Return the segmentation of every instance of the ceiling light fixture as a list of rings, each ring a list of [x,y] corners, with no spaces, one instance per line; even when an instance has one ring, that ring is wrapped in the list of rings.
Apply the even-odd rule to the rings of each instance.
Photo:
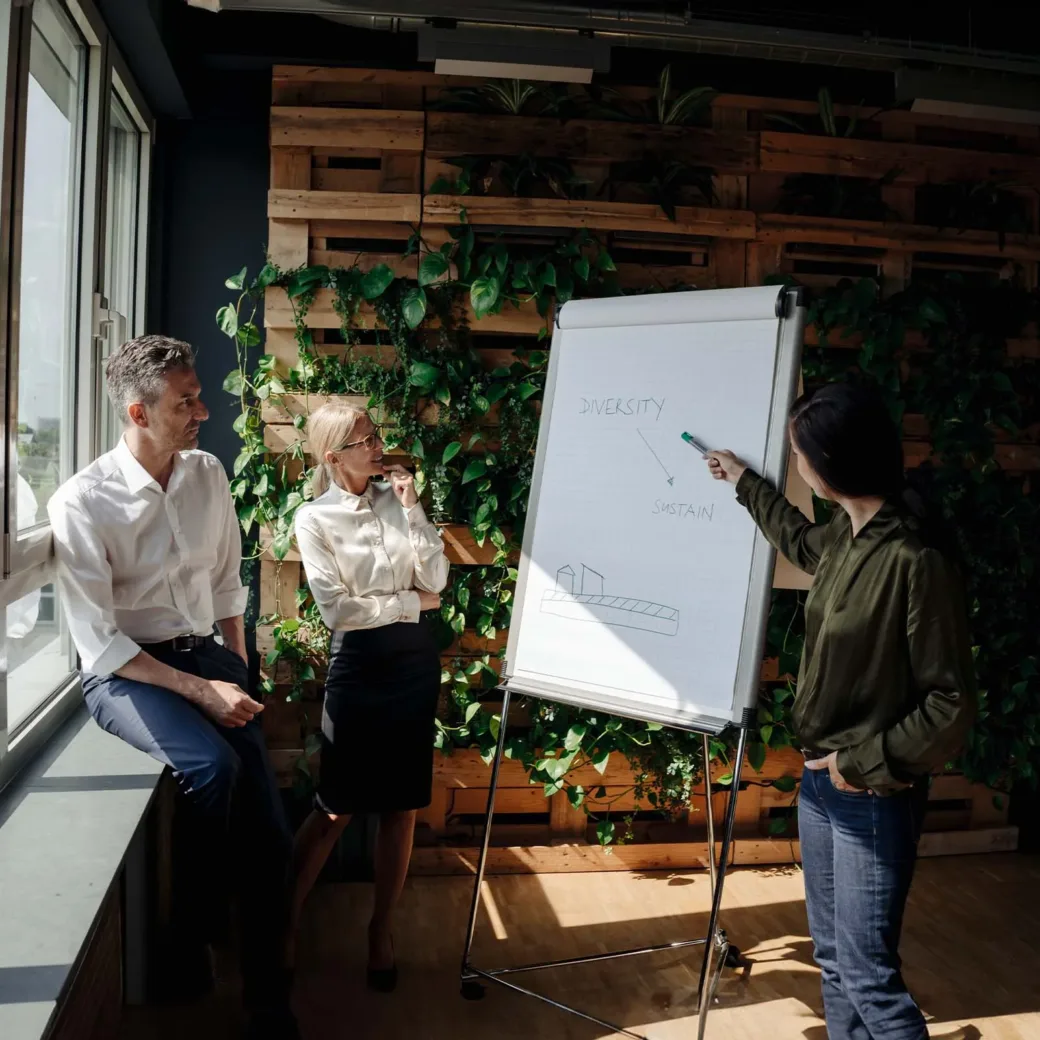
[[[590,84],[594,72],[608,72],[610,65],[610,46],[603,41],[576,33],[564,33],[534,29],[443,28],[427,24],[418,30],[418,59],[434,63],[434,71],[439,74],[475,76]]]

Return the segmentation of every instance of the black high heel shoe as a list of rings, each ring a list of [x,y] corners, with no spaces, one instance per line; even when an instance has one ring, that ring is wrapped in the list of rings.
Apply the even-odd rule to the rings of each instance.
[[[369,966],[366,971],[368,988],[376,992],[385,993],[391,993],[396,989],[398,978],[398,969],[396,963],[396,955],[394,950],[394,964],[388,968],[374,968]],[[393,940],[391,936],[391,947],[393,952]]]

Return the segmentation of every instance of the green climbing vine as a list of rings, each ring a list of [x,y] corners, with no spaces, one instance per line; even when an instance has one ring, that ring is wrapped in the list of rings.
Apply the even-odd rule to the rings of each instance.
[[[432,245],[415,232],[406,250],[416,276],[402,278],[386,263],[339,268],[311,265],[287,272],[267,263],[252,280],[244,269],[225,283],[236,297],[216,315],[220,328],[234,343],[236,364],[223,386],[240,404],[234,427],[243,445],[234,467],[232,490],[252,561],[266,552],[281,560],[292,550],[292,517],[310,493],[303,439],[308,411],[325,395],[353,396],[373,409],[389,449],[412,457],[418,486],[434,521],[467,525],[477,545],[491,547],[488,564],[454,570],[442,602],[438,636],[446,659],[436,742],[440,748],[474,747],[489,761],[499,735],[497,642],[509,623],[548,357],[543,348],[554,307],[571,298],[620,294],[616,268],[604,243],[584,229],[546,245],[480,238],[463,216],[442,244]],[[1038,378],[1035,359],[1008,360],[1007,344],[1037,318],[1037,297],[1008,277],[970,280],[947,275],[883,296],[875,279],[843,282],[816,295],[811,314],[820,346],[805,351],[804,374],[808,386],[855,372],[881,386],[898,421],[913,415],[926,425],[935,455],[919,472],[920,484],[956,534],[957,549],[968,582],[981,701],[980,718],[961,764],[972,778],[997,786],[1038,779],[1040,764],[1040,635],[1029,609],[1040,600],[1036,562],[1040,555],[1038,487],[998,464],[1004,444],[1037,437]],[[529,725],[511,734],[506,749],[550,795],[560,793],[594,817],[601,842],[622,841],[630,828],[617,828],[612,803],[634,791],[644,805],[666,814],[685,810],[705,768],[700,736],[535,700],[526,706]],[[665,125],[703,120],[711,92],[702,87],[676,94],[666,69],[653,99],[639,105],[602,92],[584,95],[517,82],[445,93],[441,107],[478,111],[626,118]],[[769,620],[766,651],[778,661],[778,680],[764,684],[748,759],[760,768],[768,752],[792,745],[790,717],[803,634],[802,593],[776,591]],[[327,656],[329,636],[305,587],[297,591],[297,615],[262,617],[271,634],[264,692],[300,699],[313,689]],[[584,191],[568,163],[531,157],[467,157],[453,161],[459,175],[439,190],[481,195],[494,177],[515,195],[541,191],[574,198]],[[544,323],[536,340],[489,365],[478,346],[481,321],[520,308],[536,311]],[[646,162],[637,173],[625,171],[667,214],[683,191],[699,190],[711,202],[710,172]],[[281,290],[292,315],[296,351],[292,360],[263,352],[255,314],[271,288]],[[585,765],[603,775],[616,754],[632,765],[630,791],[580,786],[571,777]],[[308,318],[320,297],[331,300],[338,326],[316,344]],[[820,93],[820,120],[825,134],[851,137],[857,124],[836,120],[829,94]],[[264,439],[269,409],[290,420],[296,435],[276,444]],[[841,198],[821,204],[843,213],[850,207],[844,179],[834,179]],[[996,187],[980,201],[967,188],[965,206],[1005,203]],[[711,741],[709,756],[726,763],[733,748],[723,739]],[[879,203],[881,182],[871,183],[861,217]],[[782,778],[773,785],[790,791],[794,781]]]

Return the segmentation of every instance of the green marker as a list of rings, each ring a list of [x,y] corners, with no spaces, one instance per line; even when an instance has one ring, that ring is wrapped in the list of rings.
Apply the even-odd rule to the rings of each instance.
[[[703,455],[709,454],[709,449],[697,440],[688,432],[684,432],[680,435],[684,441],[697,450]]]

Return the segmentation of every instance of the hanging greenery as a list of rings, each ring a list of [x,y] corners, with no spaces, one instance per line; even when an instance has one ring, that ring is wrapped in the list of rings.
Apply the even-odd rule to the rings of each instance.
[[[495,547],[493,563],[456,570],[442,600],[440,643],[445,650],[466,631],[489,643],[508,627],[516,573],[512,557],[522,535],[547,358],[542,349],[518,350],[512,363],[488,369],[472,345],[470,323],[518,306],[535,307],[548,324],[554,306],[574,297],[618,294],[614,263],[602,242],[584,230],[547,247],[478,240],[464,216],[444,246],[434,250],[414,234],[406,255],[417,255],[417,281],[400,278],[387,266],[280,270],[269,264],[250,282],[245,269],[225,283],[238,297],[217,314],[218,325],[235,343],[237,364],[223,386],[241,402],[235,429],[244,444],[234,467],[232,491],[253,558],[266,548],[280,560],[290,551],[293,515],[309,495],[303,437],[277,454],[264,445],[263,407],[292,395],[354,395],[367,400],[383,427],[389,450],[404,450],[417,462],[417,483],[436,521],[468,524],[477,543]],[[1007,367],[1005,342],[1036,317],[1036,297],[1006,280],[975,287],[953,276],[882,298],[875,281],[845,282],[818,295],[811,312],[821,346],[806,352],[804,370],[809,385],[857,371],[883,388],[897,418],[920,413],[929,427],[936,457],[920,476],[956,536],[969,587],[982,703],[979,721],[962,764],[970,777],[998,787],[1019,779],[1036,782],[1040,755],[1040,637],[1028,606],[1040,601],[1035,561],[1040,557],[1040,504],[1035,486],[1003,471],[995,459],[1001,436],[1018,436],[1035,418],[1039,385],[1034,361]],[[585,790],[568,779],[574,769],[589,764],[603,775],[612,756],[620,753],[633,767],[635,793],[662,813],[684,811],[704,770],[701,737],[536,700],[529,705],[530,726],[511,735],[506,749],[550,795],[563,791],[576,808],[595,795],[597,832],[602,843],[625,839],[611,815],[606,789]],[[458,655],[442,674],[447,696],[436,739],[440,748],[475,747],[489,762],[500,730],[495,698],[497,654]],[[768,750],[791,746],[790,711],[802,638],[801,594],[776,591],[768,631],[769,654],[779,657],[780,683],[764,688],[748,756],[760,768]],[[305,588],[297,594],[299,617],[259,619],[273,626],[265,693],[301,697],[327,657],[329,636]],[[290,370],[259,350],[256,305],[269,287],[284,289],[294,316],[298,361]],[[306,317],[320,290],[332,293],[342,344],[316,344]],[[712,740],[711,756],[726,761],[732,747],[724,740]],[[929,352],[907,353],[906,333],[917,334]],[[293,421],[302,434],[306,425],[306,407]],[[773,784],[787,791],[794,783],[784,778]],[[853,336],[858,347],[834,346]]]

